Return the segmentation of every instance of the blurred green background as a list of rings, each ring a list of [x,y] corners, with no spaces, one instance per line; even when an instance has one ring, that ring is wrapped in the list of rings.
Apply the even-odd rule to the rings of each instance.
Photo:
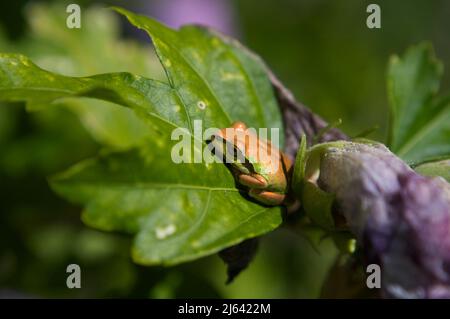
[[[270,0],[223,1],[219,0],[100,1],[76,1],[82,8],[82,29],[67,29],[65,6],[61,1],[17,1],[0,1],[0,52],[17,52],[26,54],[42,67],[68,75],[86,75],[114,71],[128,71],[155,78],[162,78],[161,69],[153,53],[148,39],[104,6],[114,4],[155,17],[174,27],[186,22],[198,22],[212,25],[237,38],[260,55],[302,102],[329,121],[343,120],[342,129],[352,136],[376,124],[380,127],[371,137],[383,141],[388,117],[385,74],[388,57],[394,53],[401,53],[409,46],[425,40],[433,44],[437,55],[448,69],[450,61],[450,45],[448,34],[450,27],[450,1],[405,0],[401,1],[375,1],[381,8],[382,29],[367,29],[366,24],[366,6],[374,1]],[[46,178],[95,153],[102,147],[126,148],[142,134],[143,127],[131,112],[103,102],[88,100],[43,112],[27,113],[23,104],[0,104],[0,297],[181,297],[279,298],[320,297],[322,284],[338,255],[332,241],[323,240],[315,250],[307,240],[283,229],[263,237],[256,259],[231,285],[225,285],[225,266],[216,255],[172,268],[142,267],[132,263],[129,254],[130,238],[123,235],[98,232],[83,225],[79,217],[80,209],[57,197],[48,187]],[[82,289],[67,289],[66,284],[66,265],[78,263],[82,270]],[[446,72],[442,84],[444,91],[450,87],[450,72]],[[113,134],[117,131],[128,133],[124,135]]]

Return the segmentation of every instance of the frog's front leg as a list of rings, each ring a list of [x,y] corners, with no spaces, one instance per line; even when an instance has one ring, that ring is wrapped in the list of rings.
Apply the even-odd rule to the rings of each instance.
[[[239,183],[252,189],[255,188],[260,189],[264,189],[268,187],[268,184],[265,178],[257,174],[247,175],[249,174],[245,174],[241,173],[243,174],[239,174],[238,179]]]
[[[255,199],[264,204],[274,206],[281,205],[284,201],[287,195],[259,189],[251,189],[249,192],[249,196],[250,196]]]

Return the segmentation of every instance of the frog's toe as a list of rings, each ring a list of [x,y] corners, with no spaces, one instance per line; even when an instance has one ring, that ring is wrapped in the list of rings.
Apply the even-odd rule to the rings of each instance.
[[[239,183],[250,188],[254,188],[263,189],[267,187],[267,183],[265,179],[262,177],[257,175],[253,176],[253,175],[240,174],[238,177]]]
[[[273,206],[280,205],[284,202],[285,196],[284,194],[275,193],[275,192],[266,191],[258,189],[251,189],[248,195],[264,204]]]

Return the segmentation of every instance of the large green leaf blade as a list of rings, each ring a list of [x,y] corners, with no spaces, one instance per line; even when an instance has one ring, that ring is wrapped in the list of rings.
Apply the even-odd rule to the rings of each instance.
[[[104,230],[114,230],[137,234],[132,252],[133,257],[136,262],[147,265],[164,264],[168,265],[186,261],[210,254],[246,239],[260,235],[277,227],[281,222],[281,207],[268,208],[247,200],[235,187],[234,179],[224,165],[219,163],[205,164],[176,164],[159,156],[169,153],[175,141],[162,144],[158,138],[149,140],[146,147],[122,152],[103,154],[97,158],[80,163],[61,175],[52,179],[52,186],[58,193],[74,202],[85,205],[83,220],[89,225]],[[165,142],[167,136],[160,136]]]
[[[169,84],[126,73],[105,74],[88,77],[68,77],[42,70],[22,55],[0,54],[0,99],[12,101],[27,101],[30,108],[44,108],[50,105],[71,102],[80,103],[80,98],[95,98],[132,108],[147,125],[152,136],[139,145],[138,149],[102,155],[98,158],[77,165],[53,181],[54,189],[63,196],[85,206],[84,221],[96,228],[137,234],[133,254],[136,261],[145,264],[173,264],[206,255],[249,238],[261,235],[278,227],[281,222],[281,207],[268,208],[249,200],[238,192],[231,174],[222,164],[174,164],[170,157],[172,142],[169,134],[176,128],[188,128],[192,132],[193,120],[204,120],[204,128],[229,126],[231,119],[242,120],[255,127],[280,127],[278,110],[272,108],[273,94],[271,87],[262,85],[268,78],[262,77],[263,67],[258,60],[243,52],[233,43],[227,50],[235,50],[235,56],[214,60],[213,55],[222,51],[208,52],[211,64],[223,64],[232,59],[233,71],[245,73],[236,77],[236,73],[225,74],[228,82],[227,89],[218,93],[220,82],[213,83],[214,77],[205,76],[199,66],[195,67],[178,53],[175,54],[173,75],[168,70],[171,66],[164,65],[168,74]],[[237,108],[231,97],[237,91],[242,99]],[[168,29],[163,41],[172,41],[175,31]],[[268,100],[268,108],[262,108],[262,100]],[[197,32],[207,32],[196,27],[191,28]],[[175,84],[173,78],[178,76],[180,80]],[[253,64],[250,71],[246,70],[248,64]],[[189,49],[195,55],[195,45]],[[237,89],[242,87],[247,88],[241,92]],[[278,116],[266,116],[272,112]],[[267,125],[267,118],[271,121],[271,126]],[[252,108],[261,108],[253,113]],[[243,59],[237,65],[236,59]]]
[[[430,45],[422,44],[408,50],[403,57],[392,56],[388,72],[388,93],[391,111],[389,146],[395,152],[409,163],[418,163],[450,154],[450,104],[448,99],[439,100],[435,98],[443,70],[442,64],[435,58]]]

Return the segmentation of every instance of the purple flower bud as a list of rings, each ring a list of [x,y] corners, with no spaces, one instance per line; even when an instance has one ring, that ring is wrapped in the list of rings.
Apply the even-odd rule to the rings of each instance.
[[[373,145],[349,142],[341,148],[329,148],[321,158],[320,175],[317,183],[323,190],[335,194],[339,211],[343,214],[350,229],[358,238],[365,254],[367,263],[378,263],[382,269],[382,294],[387,297],[402,298],[450,298],[450,185],[441,178],[430,178],[419,175],[381,144]]]

